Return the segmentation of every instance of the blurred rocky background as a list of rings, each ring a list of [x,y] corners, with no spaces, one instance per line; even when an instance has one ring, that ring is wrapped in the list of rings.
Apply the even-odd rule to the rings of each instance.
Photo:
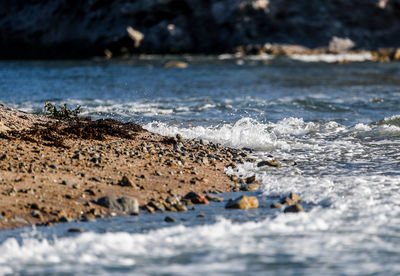
[[[146,53],[195,53],[214,54],[239,51],[251,52],[266,51],[274,51],[277,45],[301,45],[290,48],[295,52],[307,49],[323,49],[334,52],[345,51],[349,49],[374,49],[400,46],[400,0],[207,0],[88,0],[84,1],[72,0],[0,0],[0,59],[37,58],[83,58],[97,56],[116,56]]]

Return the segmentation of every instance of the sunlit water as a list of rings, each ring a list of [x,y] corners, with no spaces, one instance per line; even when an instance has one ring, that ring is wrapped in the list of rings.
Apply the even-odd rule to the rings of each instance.
[[[188,138],[202,138],[235,148],[246,147],[255,149],[254,157],[262,161],[271,154],[280,160],[295,160],[279,168],[261,167],[247,163],[227,172],[245,177],[255,174],[264,186],[257,194],[264,208],[288,192],[297,192],[302,198],[305,212],[298,214],[285,214],[280,210],[265,208],[249,211],[224,210],[223,204],[214,203],[180,215],[173,214],[179,223],[169,224],[163,221],[165,214],[118,218],[88,223],[63,224],[50,228],[27,228],[0,232],[0,274],[41,275],[45,274],[72,275],[124,274],[151,275],[267,275],[399,275],[400,269],[400,63],[357,63],[343,64],[307,63],[285,59],[271,60],[267,58],[246,60],[202,57],[190,57],[188,69],[162,68],[163,60],[156,57],[138,60],[60,62],[0,62],[0,102],[30,112],[41,112],[44,101],[82,105],[86,115],[139,122],[149,130],[166,135],[179,133]],[[86,231],[81,234],[67,233],[67,228],[80,227]],[[202,211],[207,217],[196,217]]]

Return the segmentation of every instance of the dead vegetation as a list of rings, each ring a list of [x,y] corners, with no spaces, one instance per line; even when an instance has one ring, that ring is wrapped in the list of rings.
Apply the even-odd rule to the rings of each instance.
[[[116,137],[128,139],[132,139],[137,135],[136,133],[145,131],[140,125],[133,123],[123,123],[113,119],[105,119],[93,120],[90,118],[66,118],[55,121],[51,121],[43,124],[36,124],[28,130],[16,131],[10,131],[5,138],[12,139],[19,139],[36,143],[48,146],[61,147],[65,148],[67,147],[64,142],[67,139],[76,139],[97,140],[102,141],[106,139],[106,136]]]

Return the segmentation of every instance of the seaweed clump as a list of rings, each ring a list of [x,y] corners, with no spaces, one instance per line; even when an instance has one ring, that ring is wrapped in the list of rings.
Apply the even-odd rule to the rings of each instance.
[[[12,139],[19,139],[49,146],[68,148],[64,141],[67,139],[77,140],[75,139],[97,140],[101,141],[106,139],[107,136],[124,138],[127,139],[134,139],[138,132],[146,131],[139,125],[131,122],[125,123],[112,119],[105,119],[93,120],[90,118],[82,118],[77,116],[81,111],[79,106],[73,110],[69,110],[65,104],[58,108],[50,103],[46,102],[45,107],[48,116],[57,120],[52,120],[46,123],[37,123],[32,127],[30,129],[21,131],[12,131],[8,132],[8,136],[3,138]]]
[[[19,138],[23,140],[40,143],[42,140],[44,145],[67,148],[65,144],[66,139],[75,139],[97,140],[101,141],[106,139],[106,136],[118,137],[128,139],[133,139],[137,135],[136,133],[145,131],[141,126],[133,123],[123,123],[113,119],[105,119],[93,120],[89,118],[77,118],[73,120],[51,122],[41,125],[36,125],[30,129],[21,133],[14,133],[14,137]]]

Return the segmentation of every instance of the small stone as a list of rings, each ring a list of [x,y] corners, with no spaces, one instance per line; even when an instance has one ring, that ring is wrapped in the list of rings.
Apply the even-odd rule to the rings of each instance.
[[[166,164],[167,166],[171,167],[175,167],[178,165],[176,163],[172,161],[168,161]]]
[[[254,174],[253,176],[246,178],[245,181],[247,184],[251,184],[252,183],[256,180],[256,176]]]
[[[94,202],[95,203],[101,206],[112,209],[131,214],[139,214],[139,204],[137,199],[132,197],[124,197],[118,198],[114,196],[106,196],[101,198]]]
[[[189,192],[189,193],[185,195],[183,199],[186,200],[191,200],[189,201],[195,204],[207,204],[210,202],[205,197],[194,192]]]
[[[204,218],[207,216],[205,214],[201,212],[201,213],[198,214],[197,217]]]
[[[296,201],[296,203],[301,201],[301,199],[299,195],[295,193],[291,192],[289,196],[295,203]]]
[[[11,214],[8,212],[2,211],[1,214],[1,216],[7,219],[8,219],[8,220],[13,218],[12,214]]]
[[[95,215],[91,213],[87,213],[83,215],[82,220],[82,221],[89,222],[95,222],[95,220],[96,222]]]
[[[30,205],[30,209],[35,210],[39,210],[40,209],[37,203],[33,203],[31,204]]]
[[[69,233],[82,233],[83,231],[83,229],[81,228],[71,228],[67,230]]]
[[[40,220],[44,219],[43,218],[40,211],[38,210],[34,210],[31,212],[31,216],[35,218],[38,218]]]
[[[172,189],[171,189],[167,191],[171,196],[173,196],[177,194],[176,190]]]
[[[166,222],[171,223],[176,222],[176,219],[172,217],[168,216],[166,216],[164,220]]]
[[[279,209],[283,206],[279,203],[273,203],[269,206],[272,208],[277,209]]]
[[[209,194],[207,194],[206,197],[209,201],[218,202],[222,202],[223,200],[223,198],[221,197]]]
[[[151,214],[155,213],[155,208],[149,205],[146,205],[144,208]]]
[[[170,205],[167,210],[170,212],[178,212],[177,208],[175,206],[171,205]]]
[[[290,197],[286,197],[281,200],[281,203],[284,204],[292,205],[297,203],[301,201],[301,200],[300,196],[295,193],[291,192],[289,196]]]
[[[255,183],[246,185],[242,188],[241,189],[241,190],[246,191],[255,191],[259,190],[260,186],[261,185],[257,184],[256,185]]]
[[[296,203],[291,199],[288,197],[286,197],[281,200],[281,204],[283,204],[292,205]]]
[[[302,212],[303,210],[302,206],[299,204],[294,204],[289,206],[284,209],[284,213],[295,213]]]
[[[162,202],[156,201],[152,201],[147,204],[152,207],[156,210],[158,211],[165,212],[165,208],[164,204],[160,203]]]
[[[179,203],[180,201],[178,197],[173,196],[169,196],[168,198],[167,196],[166,202],[170,204],[175,205]]]
[[[169,61],[164,64],[164,68],[181,68],[181,69],[189,67],[187,66],[189,65],[185,62],[179,61]]]
[[[134,183],[131,180],[128,176],[123,176],[121,180],[119,181],[118,185],[122,186],[135,187]]]
[[[208,145],[209,143],[209,141],[202,139],[200,139],[200,144],[203,145]]]
[[[157,171],[154,171],[154,174],[157,176],[161,176],[162,175],[159,171],[155,170]]]
[[[89,188],[90,189],[85,189],[85,192],[88,194],[92,196],[95,196],[96,194],[96,193],[93,189]]]
[[[280,167],[281,165],[278,161],[274,160],[270,161],[272,160],[265,160],[267,161],[262,161],[258,163],[257,162],[257,167],[268,166],[276,167]]]
[[[233,200],[232,199],[226,204],[225,208],[234,209],[253,209],[258,208],[258,199],[255,197],[251,197],[243,195]]]
[[[61,222],[71,222],[74,221],[70,218],[66,216],[61,216],[58,221]]]
[[[179,203],[175,205],[175,209],[176,208],[178,212],[183,212],[187,211],[187,207]]]
[[[180,141],[183,139],[182,135],[178,133],[177,135],[176,133],[176,138],[179,142]]]
[[[77,153],[73,155],[72,158],[73,159],[80,160],[81,159],[81,155],[78,153]]]

